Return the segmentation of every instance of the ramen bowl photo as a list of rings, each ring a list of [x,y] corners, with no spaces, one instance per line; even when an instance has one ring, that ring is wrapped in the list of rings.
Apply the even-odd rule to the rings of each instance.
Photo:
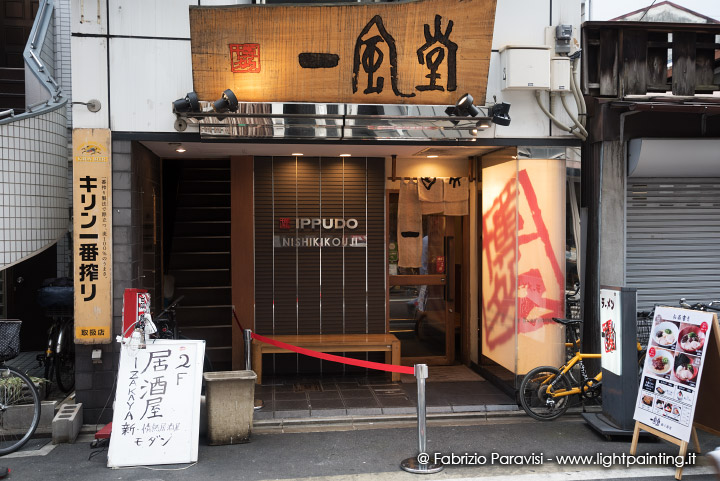
[[[675,344],[678,338],[678,326],[672,322],[664,321],[655,326],[651,337],[655,344],[666,347],[669,347]]]
[[[656,349],[654,358],[653,356],[650,363],[650,369],[653,374],[660,375],[664,375],[670,372],[671,368],[672,370],[674,356],[671,352],[663,349]]]
[[[679,331],[679,346],[683,351],[692,353],[702,350],[705,343],[705,335],[698,326],[688,326]]]

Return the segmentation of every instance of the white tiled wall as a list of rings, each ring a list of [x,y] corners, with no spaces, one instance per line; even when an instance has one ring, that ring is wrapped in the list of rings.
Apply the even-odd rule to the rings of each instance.
[[[67,232],[69,223],[67,182],[68,176],[67,111],[62,107],[50,112],[4,125],[0,125],[0,270],[20,261],[57,240]]]

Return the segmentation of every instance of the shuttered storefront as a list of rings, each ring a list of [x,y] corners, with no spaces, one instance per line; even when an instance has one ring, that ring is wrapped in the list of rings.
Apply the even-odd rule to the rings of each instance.
[[[255,327],[259,334],[313,334],[386,333],[385,308],[385,255],[384,186],[385,164],[383,158],[256,157],[254,170],[255,196]],[[295,361],[299,371],[320,371],[320,361],[302,356]],[[274,360],[270,370],[288,370],[286,361],[284,369]],[[337,228],[337,221],[348,224],[342,228]],[[357,357],[366,358],[366,353],[357,353]],[[311,224],[302,226],[303,219]]]
[[[720,299],[720,178],[695,179],[681,178],[630,178],[628,180],[627,203],[627,239],[626,280],[627,286],[638,288],[638,309],[650,309],[656,303],[678,307],[679,298],[685,297],[689,301],[707,301]]]

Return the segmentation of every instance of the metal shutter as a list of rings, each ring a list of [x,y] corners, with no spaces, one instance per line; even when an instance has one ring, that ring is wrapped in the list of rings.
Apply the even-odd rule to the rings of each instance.
[[[657,303],[677,307],[680,297],[686,297],[689,302],[719,300],[720,294],[720,178],[715,178],[629,178],[627,196],[626,285],[638,288],[638,309],[648,309]]]

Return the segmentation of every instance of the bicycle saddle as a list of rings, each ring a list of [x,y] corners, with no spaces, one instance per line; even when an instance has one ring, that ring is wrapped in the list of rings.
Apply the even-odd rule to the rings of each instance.
[[[557,318],[553,317],[552,320],[558,323],[565,325],[581,324],[584,320],[573,320],[569,319]]]

